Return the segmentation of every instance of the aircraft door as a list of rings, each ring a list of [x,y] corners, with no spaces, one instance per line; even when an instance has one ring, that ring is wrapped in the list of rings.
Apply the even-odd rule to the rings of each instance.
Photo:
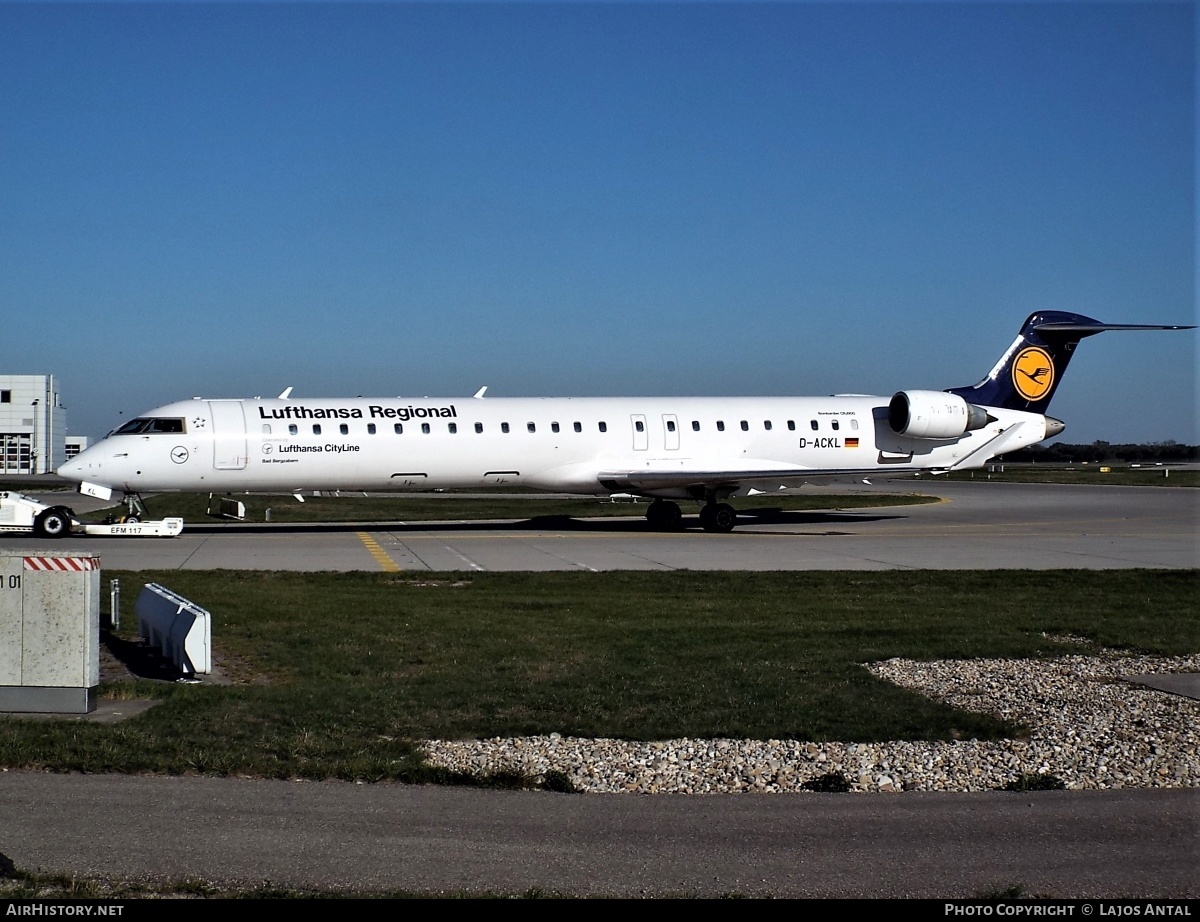
[[[679,450],[680,444],[680,438],[677,417],[673,414],[663,414],[662,418],[664,439],[664,446],[666,450],[671,451]]]
[[[648,434],[646,418],[643,414],[631,414],[631,425],[633,440],[633,448],[637,451],[644,451],[648,449]]]
[[[239,470],[246,468],[248,456],[246,427],[242,402],[238,400],[208,400],[213,424],[213,464],[215,470]]]

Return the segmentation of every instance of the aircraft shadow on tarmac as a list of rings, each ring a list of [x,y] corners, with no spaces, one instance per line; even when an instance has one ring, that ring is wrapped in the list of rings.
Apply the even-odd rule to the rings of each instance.
[[[643,533],[664,535],[680,533],[653,529],[646,522],[602,517],[575,518],[565,515],[543,515],[517,520],[327,523],[186,523],[184,534],[274,534],[328,532],[407,532],[544,531],[548,530],[587,533]],[[840,524],[859,524],[908,518],[903,514],[792,511],[777,509],[755,509],[738,512],[738,527],[758,525],[821,526]],[[682,531],[700,531],[699,519],[695,516],[684,516]]]

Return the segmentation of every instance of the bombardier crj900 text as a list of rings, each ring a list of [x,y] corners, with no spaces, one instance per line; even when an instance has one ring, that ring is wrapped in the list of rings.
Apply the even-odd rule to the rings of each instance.
[[[888,398],[857,395],[821,397],[445,399],[288,399],[290,388],[278,399],[193,399],[160,407],[125,424],[57,469],[60,475],[78,482],[82,493],[107,497],[114,491],[295,492],[323,490],[413,490],[523,486],[559,492],[599,495],[626,493],[652,498],[646,517],[654,527],[673,528],[682,522],[678,499],[701,502],[700,523],[707,531],[728,532],[737,518],[727,498],[834,477],[979,469],[995,456],[1037,443],[1062,431],[1065,424],[1044,414],[1080,339],[1103,331],[1186,329],[1180,326],[1112,325],[1071,313],[1046,311],[1030,315],[1015,341],[979,384],[942,391],[907,390]]]

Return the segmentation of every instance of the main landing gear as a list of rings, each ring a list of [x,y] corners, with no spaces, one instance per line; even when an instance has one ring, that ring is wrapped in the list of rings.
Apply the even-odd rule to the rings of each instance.
[[[703,528],[707,531],[725,533],[731,532],[735,528],[737,516],[736,510],[728,504],[710,501],[703,506],[700,511],[700,521]]]
[[[646,516],[648,522],[653,529],[666,531],[677,530],[682,527],[682,513],[678,504],[656,498],[647,509]]]
[[[736,524],[737,514],[733,507],[725,503],[718,503],[711,499],[701,508],[699,516],[701,525],[706,531],[722,533],[732,532]],[[651,503],[646,512],[647,521],[653,529],[665,531],[679,530],[682,526],[682,513],[677,503],[658,499]]]

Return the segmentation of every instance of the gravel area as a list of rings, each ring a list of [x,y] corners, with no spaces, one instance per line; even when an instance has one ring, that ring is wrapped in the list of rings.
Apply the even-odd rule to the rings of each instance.
[[[780,740],[685,739],[645,742],[550,736],[469,741],[429,741],[424,745],[431,764],[476,774],[515,770],[534,777],[562,771],[580,791],[602,793],[658,793],[797,792],[808,782],[831,774],[843,776],[852,792],[993,791],[1027,775],[1054,776],[1068,789],[1200,787],[1200,701],[1132,685],[1121,677],[1159,673],[1200,672],[1200,654],[1174,658],[1130,655],[1106,650],[1095,656],[1072,656],[1043,660],[916,661],[896,659],[867,666],[875,675],[961,708],[987,713],[1029,726],[1030,738],[996,741],[821,743]]]

